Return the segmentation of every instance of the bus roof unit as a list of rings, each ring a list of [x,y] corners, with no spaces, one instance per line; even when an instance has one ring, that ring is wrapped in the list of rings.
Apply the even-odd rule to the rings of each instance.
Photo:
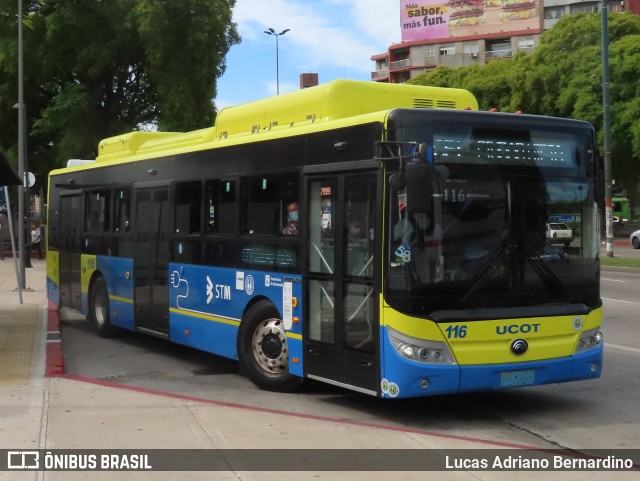
[[[133,132],[105,139],[100,142],[98,162],[128,159],[135,156],[166,155],[187,147],[194,149],[215,147],[212,143],[236,137],[252,135],[322,123],[326,128],[329,123],[344,119],[385,111],[396,108],[427,108],[478,109],[477,100],[467,90],[346,80],[337,80],[318,86],[222,109],[217,116],[215,127],[185,133],[167,132]]]

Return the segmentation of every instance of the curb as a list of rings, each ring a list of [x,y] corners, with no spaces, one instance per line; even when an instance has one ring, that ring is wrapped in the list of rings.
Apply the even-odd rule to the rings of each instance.
[[[50,303],[47,309],[47,324],[46,347],[45,377],[59,377],[63,376],[65,372],[60,331],[60,319],[58,306]]]

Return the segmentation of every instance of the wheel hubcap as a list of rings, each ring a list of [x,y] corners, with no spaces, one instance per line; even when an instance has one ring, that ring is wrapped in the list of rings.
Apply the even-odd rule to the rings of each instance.
[[[254,357],[260,367],[265,371],[272,374],[280,374],[286,372],[288,368],[288,357],[287,338],[284,329],[283,322],[279,319],[268,319],[261,323],[254,333],[252,341],[252,349]]]

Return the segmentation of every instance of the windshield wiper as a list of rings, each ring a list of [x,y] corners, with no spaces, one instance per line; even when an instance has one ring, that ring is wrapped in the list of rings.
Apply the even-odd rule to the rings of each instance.
[[[480,289],[493,272],[497,261],[499,259],[505,254],[510,246],[510,244],[504,244],[496,250],[482,269],[476,273],[470,284],[470,287],[461,299],[464,302],[468,302],[478,289]]]
[[[525,245],[527,249],[527,260],[532,266],[534,270],[547,286],[554,292],[558,292],[559,296],[563,296],[566,300],[570,300],[570,294],[562,282],[535,250],[535,246],[532,242]]]
[[[562,282],[535,250],[535,245],[531,243],[524,244],[525,252],[525,259],[548,288],[559,297],[569,300],[571,295]],[[469,302],[476,292],[482,287],[495,271],[497,262],[504,255],[509,253],[513,249],[518,250],[515,244],[507,243],[495,251],[483,268],[476,274],[470,283],[470,287],[461,299],[464,302]],[[512,265],[509,266],[510,274],[514,274]]]

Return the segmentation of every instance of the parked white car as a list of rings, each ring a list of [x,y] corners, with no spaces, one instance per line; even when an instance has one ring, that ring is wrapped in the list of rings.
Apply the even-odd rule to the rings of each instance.
[[[565,246],[569,246],[573,240],[573,234],[572,229],[563,223],[546,223],[546,238],[548,244],[564,244]]]
[[[639,249],[640,247],[640,230],[635,230],[630,236],[630,242],[634,249]]]

